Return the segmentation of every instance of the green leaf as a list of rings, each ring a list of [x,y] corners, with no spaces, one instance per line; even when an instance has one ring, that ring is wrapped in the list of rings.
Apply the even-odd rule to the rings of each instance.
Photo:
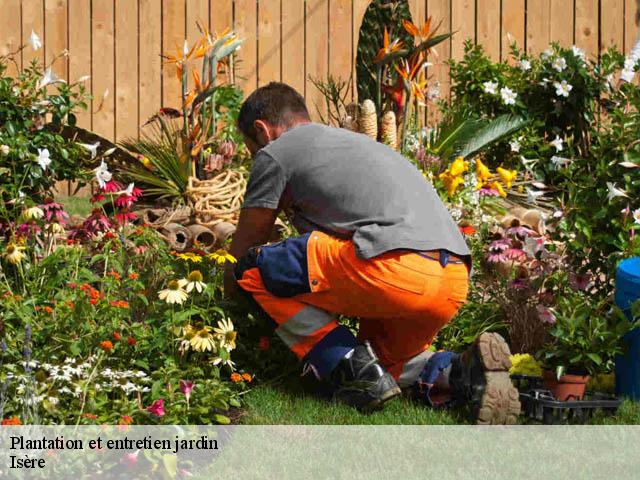
[[[456,144],[455,156],[461,156],[467,158],[493,144],[505,139],[524,127],[530,122],[522,117],[506,114],[486,123],[477,130],[468,138],[460,138]]]
[[[602,363],[602,359],[599,354],[593,353],[587,353],[586,356],[590,359],[597,365],[601,365]]]
[[[215,414],[214,417],[215,421],[220,424],[225,425],[227,425],[231,423],[231,421],[229,417],[219,414]]]

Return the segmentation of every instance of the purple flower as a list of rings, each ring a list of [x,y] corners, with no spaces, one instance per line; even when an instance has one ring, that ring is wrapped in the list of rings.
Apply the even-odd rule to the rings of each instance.
[[[509,248],[503,253],[504,257],[508,260],[515,261],[524,261],[527,257],[525,252],[521,249],[517,248]]]
[[[510,282],[510,287],[517,290],[521,290],[527,288],[529,284],[528,279],[526,278],[516,278]]]
[[[532,230],[524,226],[519,225],[515,226],[514,226],[507,229],[506,234],[510,236],[517,236],[521,238],[525,238],[531,235],[535,234],[536,233]]]
[[[16,230],[16,234],[21,237],[32,238],[32,236],[40,232],[42,230],[34,221],[30,222],[24,223],[18,226]]]
[[[500,196],[499,192],[495,189],[486,186],[482,186],[478,191],[479,196],[491,196],[496,197]]]
[[[111,229],[112,224],[109,218],[104,215],[101,209],[98,208],[93,210],[91,215],[83,222],[82,227],[89,235],[89,236],[93,236],[99,233],[105,232]]]
[[[574,290],[583,291],[587,290],[591,284],[592,276],[590,272],[587,272],[583,274],[577,274],[573,272],[569,274],[569,284]]]
[[[192,391],[194,387],[194,383],[191,381],[180,380],[179,383],[179,387],[181,392],[185,395],[187,402],[189,402],[190,396]]]

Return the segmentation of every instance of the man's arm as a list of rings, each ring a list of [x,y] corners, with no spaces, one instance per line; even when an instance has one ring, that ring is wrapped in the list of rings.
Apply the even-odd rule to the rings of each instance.
[[[272,233],[279,209],[257,208],[246,208],[241,211],[236,232],[234,234],[229,253],[237,259],[241,258],[251,247],[267,243]],[[232,297],[236,296],[238,288],[234,275],[234,264],[227,264],[224,277],[224,292],[227,297]]]

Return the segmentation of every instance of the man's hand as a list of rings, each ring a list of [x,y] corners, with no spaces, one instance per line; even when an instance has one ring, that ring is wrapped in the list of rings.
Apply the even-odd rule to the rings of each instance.
[[[234,235],[230,250],[230,254],[238,260],[245,255],[249,248],[267,243],[273,230],[276,218],[279,210],[275,209],[257,208],[248,208],[242,210],[240,216],[237,229]],[[224,279],[224,290],[225,296],[232,298],[236,296],[239,288],[234,275],[234,265],[228,265],[225,270]]]

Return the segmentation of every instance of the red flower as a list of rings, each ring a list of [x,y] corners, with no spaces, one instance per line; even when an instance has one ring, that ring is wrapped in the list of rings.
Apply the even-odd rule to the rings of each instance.
[[[239,373],[235,372],[231,374],[230,378],[232,382],[237,383],[242,382],[243,378],[242,377]]]
[[[123,415],[119,421],[119,425],[129,425],[133,423],[133,418],[127,415]]]
[[[73,289],[77,288],[77,284],[73,282],[69,282],[71,283],[68,283],[68,287],[69,287]]]
[[[136,280],[140,277],[139,276],[136,272],[133,272],[129,274],[128,277],[130,280]]]
[[[250,374],[246,373],[244,373],[243,372],[242,377],[246,382],[250,382],[254,379],[253,378]]]
[[[137,216],[135,213],[124,210],[122,210],[115,215],[115,217],[118,223],[123,224],[124,224],[137,218]]]
[[[103,341],[102,341],[99,346],[102,350],[108,353],[113,349],[113,345],[111,341],[107,340]]]
[[[137,341],[133,336],[132,338],[131,336],[127,338],[127,342],[129,346],[135,346],[137,342]]]
[[[151,406],[147,407],[147,409],[146,410],[156,416],[161,417],[165,415],[164,404],[164,400],[162,399],[157,399]]]
[[[115,271],[112,270],[111,272],[107,273],[107,276],[110,276],[116,279],[117,280],[121,280],[121,275]]]
[[[269,337],[265,336],[261,336],[259,342],[259,346],[260,350],[265,351],[269,350],[270,346],[270,342]]]
[[[46,306],[42,309],[48,314],[52,314],[53,312],[53,308],[49,307],[51,306]]]
[[[194,383],[191,381],[180,380],[179,383],[179,387],[181,392],[185,395],[187,402],[189,401],[191,393],[194,387]]]
[[[90,202],[93,203],[99,202],[105,200],[105,196],[100,192],[98,192],[91,197]]]
[[[90,420],[95,420],[97,419],[97,415],[90,413],[85,413],[81,415],[83,416],[82,417],[86,418]]]
[[[101,190],[104,192],[109,193],[114,193],[119,191],[122,190],[122,186],[117,182],[115,180],[111,180],[111,181],[105,183],[105,187]]]
[[[117,332],[113,332],[113,334],[112,335],[115,341],[120,341],[121,339],[121,335]]]
[[[475,233],[477,231],[476,230],[473,226],[469,225],[465,225],[467,226],[463,226],[459,227],[462,234],[463,233],[465,235],[471,235]]]
[[[21,421],[20,420],[17,416],[15,416],[8,418],[4,418],[1,423],[2,426],[9,426],[13,425],[17,426],[21,425]]]
[[[113,232],[106,232],[104,236],[104,238],[108,239],[112,239],[117,237],[116,236]]]

